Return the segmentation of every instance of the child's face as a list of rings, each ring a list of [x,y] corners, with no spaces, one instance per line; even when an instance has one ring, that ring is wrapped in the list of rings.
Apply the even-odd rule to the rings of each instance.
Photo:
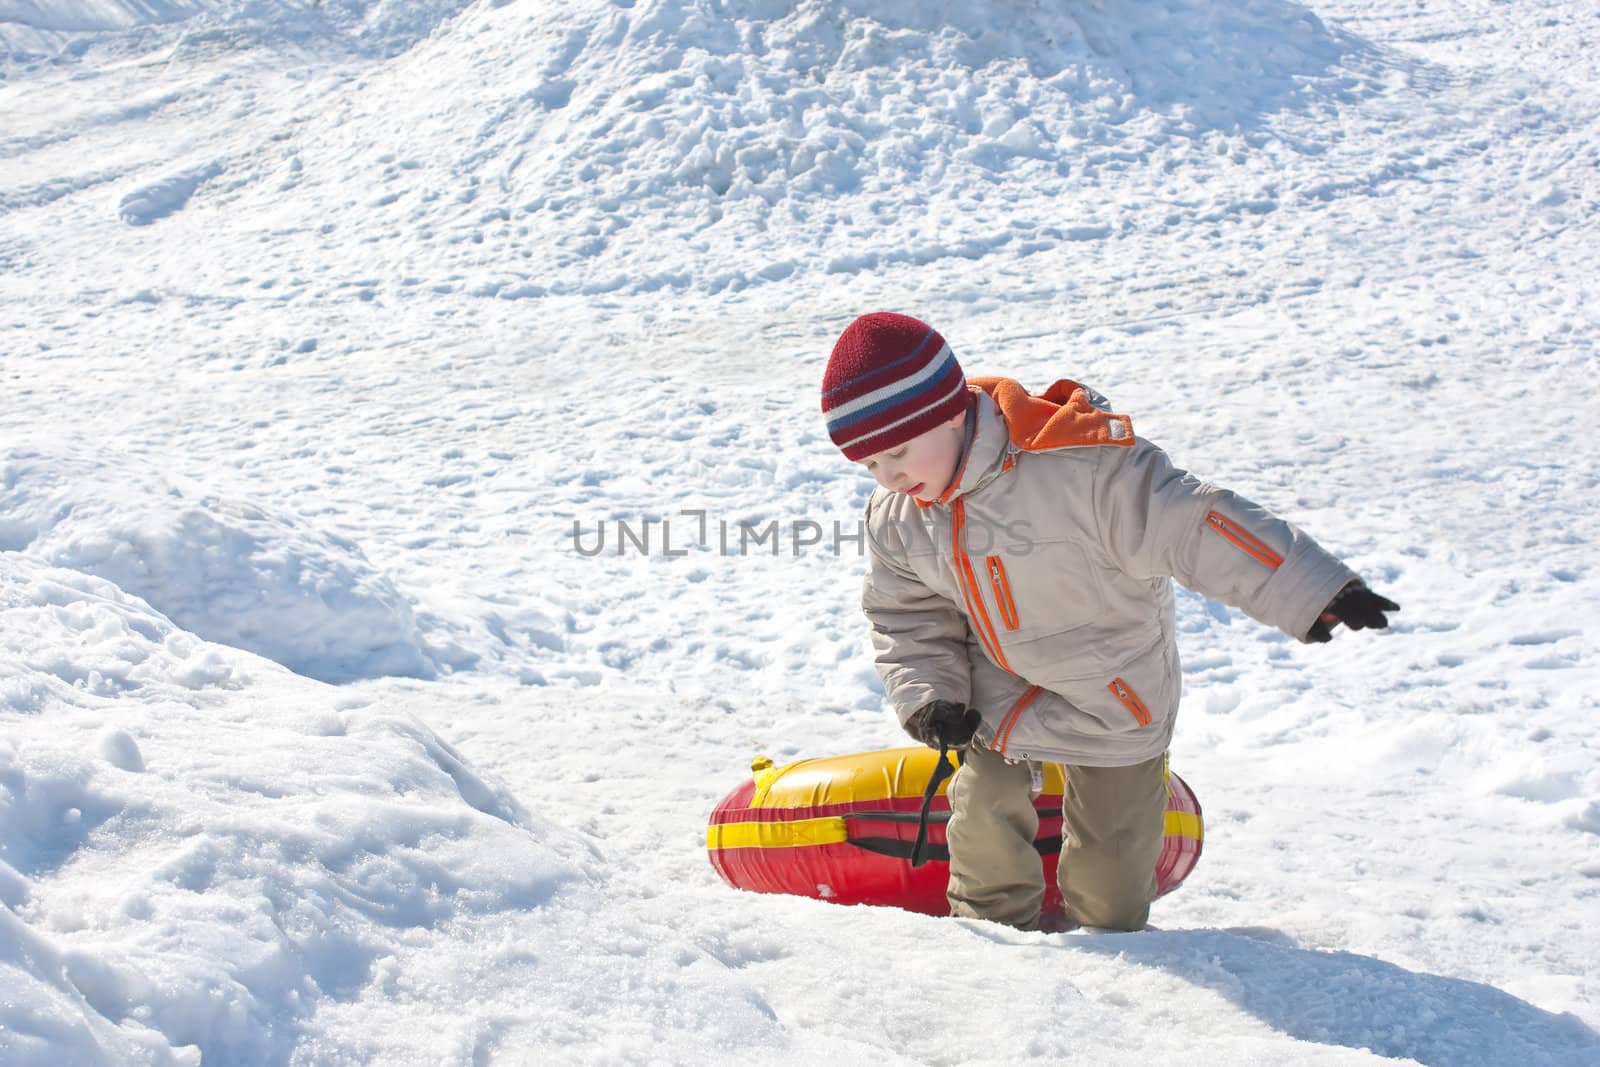
[[[860,461],[874,477],[879,485],[896,492],[905,492],[924,502],[932,502],[940,497],[955,476],[965,438],[965,413],[954,417],[902,445],[871,455]]]

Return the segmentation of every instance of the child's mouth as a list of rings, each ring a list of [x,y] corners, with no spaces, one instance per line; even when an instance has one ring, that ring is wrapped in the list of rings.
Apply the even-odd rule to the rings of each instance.
[[[908,495],[916,496],[925,486],[925,483],[918,483],[917,485],[905,491]]]

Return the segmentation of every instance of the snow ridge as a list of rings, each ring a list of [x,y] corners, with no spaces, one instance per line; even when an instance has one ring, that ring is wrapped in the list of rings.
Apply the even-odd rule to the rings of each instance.
[[[304,520],[273,508],[181,486],[134,461],[112,464],[103,456],[66,445],[55,451],[8,447],[0,476],[0,551],[20,552],[55,566],[107,578],[122,590],[148,601],[178,626],[205,639],[253,651],[310,677],[335,683],[388,675],[429,677],[436,669],[422,645],[410,604],[389,578],[377,571],[351,540],[314,530]]]

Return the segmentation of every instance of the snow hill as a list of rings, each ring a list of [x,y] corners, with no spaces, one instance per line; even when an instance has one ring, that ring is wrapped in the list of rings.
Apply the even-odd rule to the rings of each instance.
[[[9,1064],[1146,1063],[1600,1064],[1600,604],[1596,341],[1600,333],[1600,14],[1583,2],[1194,0],[567,0],[0,2],[0,1061]],[[760,753],[782,760],[898,745],[860,620],[857,521],[870,483],[831,449],[815,407],[827,347],[853,315],[886,307],[935,322],[970,372],[1093,383],[1182,464],[1295,520],[1405,606],[1393,631],[1306,648],[1218,604],[1179,594],[1186,695],[1171,758],[1207,811],[1206,855],[1140,935],[1044,934],[731,891],[705,863],[704,820]]]

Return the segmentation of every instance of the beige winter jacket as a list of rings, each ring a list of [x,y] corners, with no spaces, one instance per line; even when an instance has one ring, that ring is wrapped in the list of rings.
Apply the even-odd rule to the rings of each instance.
[[[1181,689],[1171,578],[1302,640],[1334,595],[1358,576],[1294,526],[1239,497],[1176,468],[1159,448],[1134,436],[1130,422],[1092,391],[1065,380],[1036,397],[1009,379],[972,379],[975,428],[952,487],[933,505],[879,487],[867,502],[868,571],[862,597],[885,689],[902,722],[930,700],[945,699],[970,704],[983,714],[978,740],[1007,757],[1099,766],[1131,765],[1164,752],[1172,736]]]

